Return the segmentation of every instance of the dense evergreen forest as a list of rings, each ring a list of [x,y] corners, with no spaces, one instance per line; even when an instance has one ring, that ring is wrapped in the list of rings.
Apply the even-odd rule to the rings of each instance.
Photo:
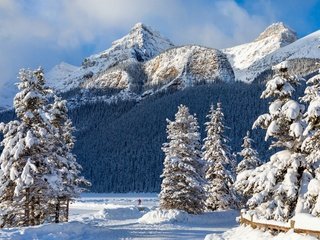
[[[160,192],[160,186],[164,155],[161,149],[162,145],[166,140],[166,118],[173,120],[178,104],[184,104],[189,107],[191,113],[196,113],[201,127],[201,137],[205,138],[203,125],[211,105],[221,101],[227,127],[226,134],[230,139],[230,143],[233,151],[238,153],[241,149],[242,139],[245,135],[247,130],[250,130],[255,119],[261,114],[267,111],[267,101],[259,99],[265,85],[256,83],[251,84],[237,83],[230,84],[222,83],[216,83],[209,85],[202,85],[193,87],[180,91],[168,93],[164,93],[149,97],[139,102],[124,101],[111,104],[100,102],[85,104],[70,110],[69,114],[77,130],[75,134],[77,139],[74,152],[77,156],[79,162],[83,167],[83,175],[92,182],[91,192],[127,192],[131,191],[142,192]],[[264,141],[264,130],[253,130],[251,136],[256,142],[256,147],[262,160],[266,161],[271,154],[268,150],[268,145]],[[13,113],[9,111],[0,114],[0,120],[5,122],[13,118]]]

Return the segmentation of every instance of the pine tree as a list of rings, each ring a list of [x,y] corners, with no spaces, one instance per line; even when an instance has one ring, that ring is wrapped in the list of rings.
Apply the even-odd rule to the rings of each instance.
[[[310,104],[309,105],[305,117],[307,124],[304,134],[306,138],[303,143],[302,147],[307,155],[306,160],[308,168],[306,170],[309,175],[309,179],[307,190],[306,188],[304,207],[312,214],[319,217],[320,215],[320,149],[320,85],[320,69],[319,73],[307,81],[308,86],[305,90],[305,94],[302,99],[302,100]]]
[[[302,186],[307,176],[304,172],[305,164],[304,154],[301,151],[301,146],[303,139],[303,134],[304,124],[302,120],[302,115],[304,111],[304,106],[291,99],[293,92],[299,81],[296,77],[289,76],[285,63],[276,68],[277,73],[272,79],[267,82],[266,87],[260,98],[267,98],[271,97],[275,100],[269,104],[269,113],[262,115],[254,122],[254,127],[260,127],[267,130],[266,140],[270,137],[274,138],[270,147],[280,147],[285,149],[278,152],[271,157],[270,161],[251,171],[247,171],[247,174],[242,174],[238,176],[237,183],[242,185],[242,191],[244,195],[252,195],[247,204],[250,209],[254,209],[257,215],[269,219],[282,220],[286,220],[291,217],[299,210],[300,206],[299,202],[302,195]]]
[[[204,208],[205,193],[203,187],[202,169],[203,165],[201,158],[200,145],[200,135],[198,131],[199,127],[195,116],[189,114],[189,110],[186,106],[180,105],[175,116],[175,121],[167,120],[168,124],[167,129],[167,135],[168,143],[165,143],[162,148],[165,154],[163,174],[161,176],[163,179],[161,186],[160,199],[160,207],[163,209],[174,209],[183,210],[189,213],[197,214],[203,212]]]
[[[262,164],[258,156],[258,154],[256,150],[252,148],[252,145],[253,141],[250,137],[250,133],[248,130],[247,133],[245,137],[243,139],[243,144],[240,146],[243,148],[241,152],[239,153],[238,153],[242,158],[242,159],[237,166],[237,167],[236,171],[237,175],[242,172],[246,170],[249,170],[254,169]]]
[[[224,117],[221,106],[218,102],[216,111],[212,105],[208,116],[209,122],[205,123],[206,126],[207,136],[204,140],[203,153],[203,158],[206,162],[206,170],[205,177],[208,182],[207,191],[206,208],[209,210],[217,210],[233,208],[237,207],[237,198],[232,188],[234,176],[230,169],[232,169],[233,163],[233,156],[230,148],[227,144],[228,140],[224,135],[225,128],[224,123]]]

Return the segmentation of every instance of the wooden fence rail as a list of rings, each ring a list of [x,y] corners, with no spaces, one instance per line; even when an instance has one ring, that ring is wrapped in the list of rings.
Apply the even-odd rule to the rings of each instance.
[[[260,229],[264,231],[269,230],[271,230],[275,232],[286,232],[292,229],[295,233],[304,234],[310,235],[318,238],[319,240],[320,238],[320,231],[305,229],[295,228],[295,222],[294,220],[290,220],[290,227],[280,226],[272,224],[263,223],[255,222],[253,221],[253,217],[252,215],[250,220],[244,217],[243,216],[241,212],[240,217],[240,224],[247,225],[248,225],[255,229],[257,228]]]

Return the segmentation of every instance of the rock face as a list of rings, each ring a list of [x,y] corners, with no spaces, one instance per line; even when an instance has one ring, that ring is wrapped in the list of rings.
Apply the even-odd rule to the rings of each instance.
[[[140,93],[143,89],[158,88],[164,88],[168,87],[178,89],[180,89],[198,84],[219,81],[225,81],[229,82],[234,81],[234,76],[232,68],[225,55],[219,50],[196,46],[184,46],[182,47],[172,48],[143,63],[131,60],[123,62],[85,81],[82,85],[85,88],[106,88],[129,89]]]
[[[151,87],[155,86],[172,85],[178,88],[182,88],[195,85],[201,83],[205,83],[217,81],[224,81],[229,82],[234,81],[234,74],[231,66],[225,55],[220,50],[196,46],[184,46],[177,48],[173,48],[166,51],[149,61],[145,65],[145,72],[148,78],[146,86]]]

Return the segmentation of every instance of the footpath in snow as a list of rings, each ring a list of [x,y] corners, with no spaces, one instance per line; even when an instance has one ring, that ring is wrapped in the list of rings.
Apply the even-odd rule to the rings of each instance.
[[[52,224],[46,224],[39,226],[23,228],[3,229],[0,232],[0,239],[5,239],[24,240],[28,239],[51,240],[69,239],[76,240],[125,239],[204,239],[207,234],[215,233],[220,234],[232,227],[238,226],[235,220],[239,213],[236,211],[231,211],[211,213],[195,216],[178,211],[170,211],[166,212],[157,210],[158,202],[157,194],[85,194],[70,206],[70,223]],[[137,200],[142,199],[142,205],[138,207]]]
[[[200,215],[192,215],[176,210],[164,211],[158,210],[158,201],[157,194],[85,194],[70,206],[70,222],[58,224],[45,224],[40,226],[21,228],[4,229],[0,230],[0,239],[24,240],[28,239],[47,240],[97,240],[104,239],[108,240],[119,239],[177,239],[190,240],[195,239],[218,240],[242,240],[265,240],[269,239],[278,240],[283,239],[298,240],[311,240],[316,238],[306,237],[293,233],[281,234],[277,236],[273,236],[267,232],[266,233],[247,227],[239,227],[236,221],[236,217],[240,215],[238,211],[222,211],[209,213],[205,213]],[[142,205],[138,206],[138,199],[142,199]]]

